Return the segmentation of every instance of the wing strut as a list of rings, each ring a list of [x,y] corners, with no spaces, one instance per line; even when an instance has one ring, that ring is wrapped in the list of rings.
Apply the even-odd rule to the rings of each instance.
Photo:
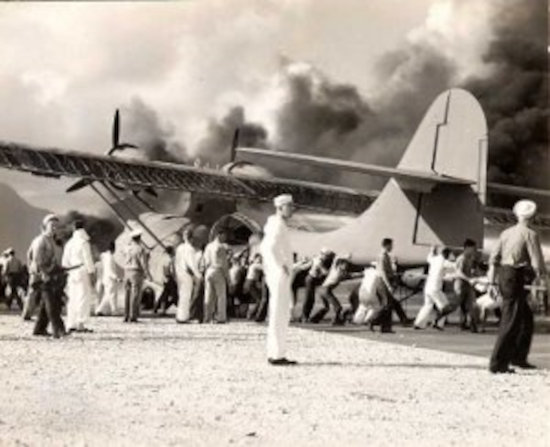
[[[164,244],[148,226],[140,219],[138,214],[127,204],[120,198],[110,186],[105,183],[101,183],[104,187],[113,197],[119,203],[125,208],[128,212],[138,223],[165,251],[166,247]]]
[[[108,199],[99,189],[95,184],[91,183],[90,186],[95,193],[107,204],[115,214],[118,219],[124,227],[131,231],[132,229],[124,218],[124,217]],[[147,246],[142,240],[142,244],[147,250],[151,250],[151,247]]]

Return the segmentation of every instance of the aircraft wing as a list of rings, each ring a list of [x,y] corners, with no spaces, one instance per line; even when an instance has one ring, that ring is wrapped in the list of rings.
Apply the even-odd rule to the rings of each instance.
[[[465,179],[449,176],[437,174],[436,172],[430,173],[409,169],[395,168],[338,159],[314,156],[302,154],[279,151],[251,148],[238,148],[238,153],[246,155],[259,156],[310,165],[325,168],[329,168],[383,177],[391,177],[396,179],[403,188],[427,192],[431,190],[436,184],[467,185],[474,185],[472,181]]]
[[[73,152],[68,152],[53,148],[43,149],[33,148],[15,143],[0,142],[0,167],[53,178],[66,177],[113,183],[131,188],[143,188],[148,187],[217,195],[229,198],[269,201],[279,194],[287,193],[292,194],[297,207],[336,212],[358,214],[365,210],[376,197],[375,193],[346,188],[279,178],[256,178],[232,175],[218,170],[193,167],[181,164],[126,159]]]

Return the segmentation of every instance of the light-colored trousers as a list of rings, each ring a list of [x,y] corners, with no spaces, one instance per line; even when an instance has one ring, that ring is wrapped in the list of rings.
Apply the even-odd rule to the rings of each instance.
[[[193,276],[185,271],[180,271],[176,273],[176,279],[178,290],[178,302],[176,314],[176,320],[183,322],[190,320],[190,302],[192,294],[193,288]]]
[[[291,307],[292,303],[291,298],[292,294],[291,287],[291,276],[284,273],[283,269],[278,267],[274,267],[265,271],[266,284],[269,290],[269,306],[267,338],[267,357],[271,359],[280,359],[285,357],[286,351],[287,332],[291,316]]]
[[[103,282],[103,290],[102,299],[99,305],[96,310],[96,313],[101,313],[106,314],[110,313],[112,314],[116,313],[117,307],[118,286],[118,282],[116,280],[108,279]]]
[[[67,309],[67,329],[75,329],[79,326],[85,325],[90,320],[91,307],[92,299],[94,295],[94,290],[88,274],[84,268],[79,268],[70,272],[67,279],[66,292],[68,298]]]
[[[424,303],[417,315],[414,324],[414,326],[421,328],[426,328],[429,322],[433,322],[436,318],[437,314],[433,307],[435,306],[441,312],[449,303],[446,295],[440,290],[430,291],[426,290],[424,293]],[[442,319],[438,322],[438,326],[442,327],[444,324],[444,319]]]
[[[211,322],[215,315],[216,322],[226,322],[227,318],[227,285],[225,276],[222,269],[213,267],[207,269],[205,275],[205,294],[204,317],[204,322]]]
[[[359,304],[352,320],[354,324],[368,324],[379,314],[381,307],[376,291],[377,281],[381,280],[374,269],[366,269],[359,291]]]

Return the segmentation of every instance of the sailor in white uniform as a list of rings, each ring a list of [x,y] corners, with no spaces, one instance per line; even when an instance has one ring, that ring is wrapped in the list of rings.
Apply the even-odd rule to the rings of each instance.
[[[92,298],[96,296],[93,285],[95,282],[95,264],[93,260],[89,237],[83,226],[82,220],[77,220],[73,223],[74,229],[72,236],[66,244],[63,251],[62,264],[64,268],[70,269],[67,280],[66,292],[68,297],[67,312],[67,326],[69,331],[86,332],[93,332],[86,327],[90,317]]]
[[[443,291],[443,285],[444,277],[448,275],[452,275],[456,272],[455,264],[449,260],[450,252],[449,248],[443,248],[439,254],[436,254],[436,248],[432,247],[427,259],[429,265],[429,269],[424,290],[424,305],[419,311],[414,322],[414,329],[424,329],[432,321],[435,329],[443,330],[444,320],[442,317],[448,313],[452,308],[449,304],[449,300]]]
[[[291,269],[293,261],[293,254],[291,249],[287,221],[293,214],[293,199],[291,195],[285,194],[275,197],[274,202],[276,213],[269,217],[264,228],[264,238],[261,246],[266,284],[269,290],[270,297],[269,304],[269,319],[267,337],[267,350],[268,362],[273,365],[291,365],[297,363],[286,358],[286,338],[291,315],[292,298],[291,283]]]

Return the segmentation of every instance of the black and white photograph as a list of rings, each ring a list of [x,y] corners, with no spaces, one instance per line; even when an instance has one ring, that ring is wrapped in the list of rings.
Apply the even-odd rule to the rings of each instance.
[[[549,6],[546,0],[256,0],[108,1],[0,1],[0,446],[306,446],[509,446],[550,447],[550,283]]]

